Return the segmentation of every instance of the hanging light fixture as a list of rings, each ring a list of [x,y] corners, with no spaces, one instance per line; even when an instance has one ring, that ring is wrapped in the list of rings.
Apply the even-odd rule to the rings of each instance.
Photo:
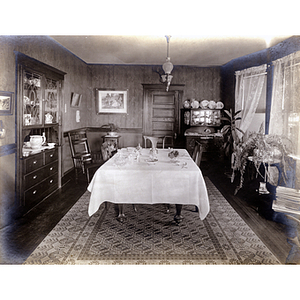
[[[171,36],[165,36],[167,40],[167,55],[166,62],[164,63],[162,67],[164,71],[165,74],[163,75],[161,75],[161,80],[164,84],[166,81],[167,85],[166,90],[167,92],[171,83],[171,81],[173,77],[171,74],[171,73],[173,69],[173,65],[170,60],[169,49],[169,43]]]

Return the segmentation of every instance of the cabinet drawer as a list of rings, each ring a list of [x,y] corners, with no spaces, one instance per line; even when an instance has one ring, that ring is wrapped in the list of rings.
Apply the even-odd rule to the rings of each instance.
[[[25,174],[26,174],[35,170],[39,168],[43,165],[43,153],[41,153],[36,155],[35,155],[32,157],[27,158],[25,161]]]
[[[29,189],[24,193],[25,203],[26,206],[37,202],[45,197],[53,191],[58,188],[58,177],[56,173],[55,175],[54,175],[39,183]]]
[[[45,153],[45,164],[48,164],[58,159],[58,151],[57,149],[53,149],[55,150],[45,152],[44,155]]]
[[[44,178],[51,176],[58,172],[58,161],[56,161],[44,167]]]
[[[27,206],[29,204],[37,202],[37,201],[42,199],[45,194],[45,188],[43,184],[37,184],[28,190],[24,192],[25,204]]]
[[[24,176],[24,189],[26,190],[42,181],[46,178],[53,175],[58,172],[58,162],[56,161],[52,163],[39,169],[28,174]]]
[[[58,177],[56,173],[55,175],[51,176],[44,181],[43,186],[44,184],[44,189],[47,190],[47,194],[48,194],[52,191],[56,189],[57,189],[58,185]]]
[[[24,186],[25,190],[29,189],[30,187],[35,185],[39,183],[44,179],[45,175],[45,168],[43,168],[36,171],[31,172],[31,173],[24,176]]]

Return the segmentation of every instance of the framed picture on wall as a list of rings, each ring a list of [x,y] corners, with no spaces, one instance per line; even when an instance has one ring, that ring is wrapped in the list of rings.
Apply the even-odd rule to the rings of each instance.
[[[106,90],[102,90],[96,89],[96,106],[97,114],[102,113],[127,113],[127,90],[122,91]]]
[[[0,115],[12,115],[13,113],[13,94],[12,92],[0,91]]]
[[[82,96],[81,94],[73,93],[72,92],[71,101],[71,107],[80,107],[81,103]]]

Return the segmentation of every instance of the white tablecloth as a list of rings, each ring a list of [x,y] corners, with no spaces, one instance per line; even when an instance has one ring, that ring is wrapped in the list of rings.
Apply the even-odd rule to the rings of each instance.
[[[102,203],[106,201],[114,203],[147,204],[167,203],[172,204],[195,205],[199,208],[199,215],[202,221],[206,217],[210,209],[208,196],[206,186],[201,171],[191,158],[186,149],[177,149],[179,154],[177,163],[171,161],[168,155],[169,150],[165,149],[159,149],[158,156],[158,161],[154,164],[150,164],[146,161],[149,159],[149,149],[143,149],[140,158],[140,162],[128,160],[126,164],[121,166],[117,164],[118,156],[127,156],[131,151],[125,148],[120,150],[117,154],[100,167],[96,172],[88,187],[88,189],[91,193],[88,211],[89,216],[93,215],[99,208]]]

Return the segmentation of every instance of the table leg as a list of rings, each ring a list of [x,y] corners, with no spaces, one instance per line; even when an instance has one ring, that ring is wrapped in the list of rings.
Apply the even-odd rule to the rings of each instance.
[[[122,223],[125,221],[126,217],[124,213],[124,206],[123,204],[119,204],[117,205],[118,209],[118,213],[117,220]]]
[[[166,204],[166,212],[169,213],[170,211],[170,204]]]
[[[133,205],[133,209],[136,213],[137,211],[137,209],[134,203]]]
[[[183,205],[179,204],[176,204],[176,215],[174,216],[174,220],[177,224],[178,225],[182,222],[183,218],[181,215],[181,212]]]

